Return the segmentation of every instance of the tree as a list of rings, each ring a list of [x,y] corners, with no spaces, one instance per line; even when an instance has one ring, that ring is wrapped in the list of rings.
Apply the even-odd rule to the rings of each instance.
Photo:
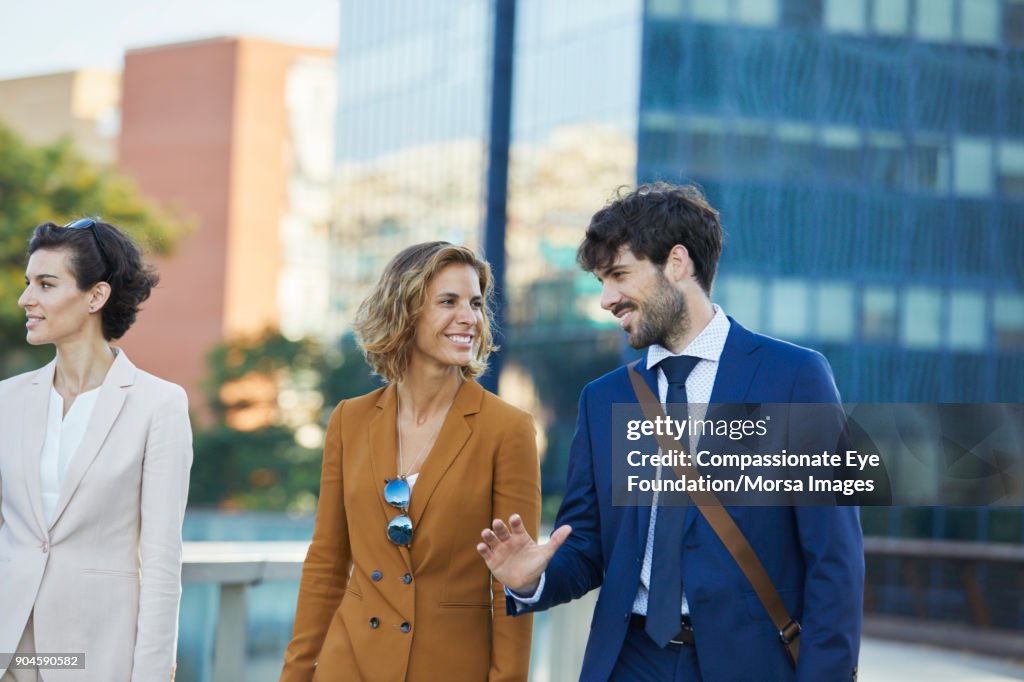
[[[133,181],[113,170],[96,166],[82,158],[68,139],[44,146],[30,146],[10,129],[0,123],[0,378],[41,364],[53,354],[50,348],[33,348],[24,343],[24,314],[15,303],[23,288],[27,244],[33,226],[49,220],[61,224],[77,217],[97,215],[129,232],[149,253],[167,254],[186,228],[186,223],[178,216],[143,199]]]
[[[351,337],[343,340],[339,347],[325,350],[320,342],[310,339],[291,341],[273,329],[259,336],[228,341],[215,347],[208,356],[208,376],[204,386],[214,423],[197,430],[194,437],[194,462],[191,475],[190,504],[236,509],[286,510],[305,513],[314,509],[319,485],[322,446],[326,421],[339,400],[368,392],[377,386]]]

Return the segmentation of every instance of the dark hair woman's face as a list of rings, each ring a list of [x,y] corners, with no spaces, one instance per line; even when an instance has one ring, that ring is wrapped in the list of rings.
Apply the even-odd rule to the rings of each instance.
[[[26,287],[17,304],[26,311],[26,341],[32,345],[59,344],[90,332],[90,306],[94,304],[94,291],[80,291],[69,263],[69,253],[65,250],[39,249],[31,255],[25,273]]]

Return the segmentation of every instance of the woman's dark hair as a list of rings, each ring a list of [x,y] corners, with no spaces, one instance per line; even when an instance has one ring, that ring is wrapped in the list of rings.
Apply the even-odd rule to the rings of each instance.
[[[678,244],[686,248],[694,264],[696,279],[704,291],[710,295],[723,245],[723,234],[718,213],[709,203],[697,185],[679,185],[658,182],[637,187],[634,191],[618,196],[594,215],[577,253],[578,264],[588,272],[605,270],[614,263],[622,246],[628,247],[636,257],[648,260],[660,267],[666,263],[669,252]]]
[[[96,220],[84,227],[62,227],[50,222],[40,224],[35,228],[28,247],[28,256],[39,250],[64,250],[69,254],[68,262],[79,290],[86,291],[99,282],[104,281],[110,284],[111,293],[101,312],[103,336],[109,341],[121,338],[135,322],[140,304],[146,300],[159,279],[155,269],[144,261],[141,251],[132,239],[112,225]],[[70,224],[78,226],[85,220]]]

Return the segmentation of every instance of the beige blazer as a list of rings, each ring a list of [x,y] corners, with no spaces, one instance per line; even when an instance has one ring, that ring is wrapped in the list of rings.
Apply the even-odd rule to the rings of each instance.
[[[281,682],[430,682],[525,682],[528,676],[533,618],[507,616],[503,586],[492,577],[476,549],[481,531],[495,518],[520,513],[529,532],[536,537],[541,497],[535,431],[532,417],[483,389],[476,381],[465,381],[461,387],[414,486],[409,513],[415,529],[411,549],[392,544],[386,537],[386,524],[399,513],[383,500],[384,481],[397,476],[396,404],[394,384],[338,405],[331,418],[325,443],[319,503],[313,539],[304,564],[292,640],[286,652]]]
[[[0,627],[0,652],[13,652],[33,610],[36,651],[43,653],[85,653],[85,670],[41,670],[44,682],[98,681],[113,682],[168,681],[175,662],[181,562],[181,531],[192,458],[191,433],[184,390],[135,368],[122,350],[118,354],[102,385],[86,433],[68,466],[52,524],[45,523],[41,501],[39,466],[55,364],[0,382]]]

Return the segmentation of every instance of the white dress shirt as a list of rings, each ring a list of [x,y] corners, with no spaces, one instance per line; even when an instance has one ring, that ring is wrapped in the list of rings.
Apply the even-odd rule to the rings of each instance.
[[[686,383],[687,399],[692,411],[690,416],[698,420],[705,415],[699,413],[709,402],[717,374],[720,359],[731,325],[726,315],[719,306],[713,305],[714,316],[705,328],[678,354],[701,358],[688,377]],[[652,507],[639,588],[633,606],[633,613],[646,615],[652,562],[654,534],[658,508],[658,495],[655,491]],[[648,348],[646,368],[652,368],[665,358],[676,354],[656,343]],[[532,596],[526,597],[514,593],[506,587],[506,592],[523,606],[536,603],[541,597],[546,577],[542,573],[538,587]],[[667,398],[668,382],[662,370],[657,368],[659,400],[664,404]],[[681,608],[682,615],[689,612],[684,592]],[[697,440],[691,436],[691,451]],[[659,480],[662,472],[659,466],[658,474]]]
[[[77,450],[86,431],[100,388],[97,388],[80,394],[75,400],[65,416],[63,398],[55,388],[51,388],[47,420],[46,434],[40,462],[40,484],[44,515],[48,524],[52,525],[63,482],[70,461]]]
[[[703,419],[705,414],[700,414],[709,401],[717,374],[720,358],[730,327],[730,322],[721,308],[714,305],[715,314],[712,320],[698,336],[694,338],[680,354],[701,358],[686,380],[686,392],[691,418]],[[633,605],[633,612],[646,616],[653,552],[653,545],[658,509],[658,491],[654,492],[644,558],[641,571],[641,583]],[[650,347],[647,357],[647,369],[651,368],[667,357],[674,355],[670,350],[656,344]],[[659,399],[664,406],[667,398],[668,381],[660,366],[657,373]],[[682,615],[690,613],[684,591],[681,608]],[[697,436],[690,434],[690,453],[696,446]],[[657,473],[659,481],[662,474],[660,465]]]

